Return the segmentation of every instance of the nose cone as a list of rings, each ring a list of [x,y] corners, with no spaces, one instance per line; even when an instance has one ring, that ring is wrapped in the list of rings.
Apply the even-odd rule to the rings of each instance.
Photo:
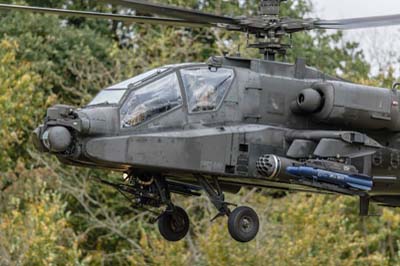
[[[42,140],[43,144],[49,151],[54,152],[62,152],[66,151],[71,144],[72,142],[72,136],[70,132],[67,128],[60,126],[55,126],[57,127],[52,127],[48,129],[43,133]]]

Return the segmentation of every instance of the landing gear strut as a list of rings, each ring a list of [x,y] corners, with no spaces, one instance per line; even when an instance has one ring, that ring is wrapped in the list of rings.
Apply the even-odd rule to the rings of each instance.
[[[173,242],[179,241],[185,237],[189,231],[190,223],[188,215],[184,209],[178,206],[173,205],[171,201],[170,194],[167,183],[163,177],[159,179],[155,179],[155,183],[158,189],[161,198],[161,202],[167,205],[167,210],[158,217],[158,227],[161,235],[167,240]]]
[[[158,227],[161,235],[168,241],[179,241],[185,237],[189,230],[190,222],[187,214],[184,209],[173,204],[170,197],[171,193],[170,189],[171,183],[168,183],[164,177],[160,176],[148,178],[139,178],[131,175],[124,179],[126,183],[112,183],[106,180],[101,179],[97,179],[98,182],[112,187],[116,189],[128,200],[133,203],[133,207],[154,212],[144,207],[148,206],[156,208],[166,205],[167,207],[165,211],[155,219],[151,222],[158,222]],[[171,188],[175,193],[179,193],[187,195],[199,196],[198,192],[193,192],[184,188],[177,191],[173,189],[173,183]]]
[[[162,176],[152,176],[151,178],[135,177],[132,174],[125,179],[125,183],[113,183],[99,178],[97,181],[105,185],[111,186],[116,189],[128,200],[133,203],[133,207],[154,212],[144,207],[148,206],[158,208],[162,206],[167,206],[165,211],[152,222],[158,222],[158,226],[160,233],[166,240],[175,242],[184,238],[189,231],[190,223],[188,215],[184,209],[173,204],[171,200],[171,192],[191,196],[200,196],[199,191],[201,189],[197,186],[178,184],[167,180]],[[196,176],[199,184],[206,192],[211,201],[218,211],[218,214],[212,220],[222,216],[228,216],[228,229],[231,237],[240,242],[249,242],[255,238],[259,229],[259,220],[255,211],[248,207],[237,207],[232,212],[229,208],[231,204],[225,201],[225,197],[217,178],[213,178],[213,185],[209,180],[202,176]]]
[[[259,230],[259,219],[257,214],[254,210],[249,207],[242,206],[236,208],[231,212],[228,206],[233,204],[225,202],[225,198],[218,181],[217,178],[213,178],[215,189],[211,184],[205,177],[201,176],[197,176],[198,181],[203,188],[207,193],[210,200],[219,212],[216,217],[213,218],[212,221],[219,217],[224,216],[228,216],[228,229],[230,234],[236,241],[243,242],[249,242],[255,238]]]

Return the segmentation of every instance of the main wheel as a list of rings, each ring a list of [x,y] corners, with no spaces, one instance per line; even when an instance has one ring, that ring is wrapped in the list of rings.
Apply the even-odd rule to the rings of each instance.
[[[185,210],[180,207],[176,206],[173,212],[166,212],[159,218],[158,222],[158,226],[160,233],[166,240],[174,242],[178,241],[184,238],[188,232],[190,223],[189,218]]]
[[[257,213],[252,209],[248,207],[238,207],[229,215],[228,222],[228,229],[231,236],[236,240],[240,242],[249,242],[255,238],[259,230],[259,219]]]

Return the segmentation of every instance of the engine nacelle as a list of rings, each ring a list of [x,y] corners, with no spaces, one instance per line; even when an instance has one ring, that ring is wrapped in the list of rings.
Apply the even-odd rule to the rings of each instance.
[[[323,106],[323,99],[321,93],[316,90],[311,88],[307,88],[302,91],[299,95],[296,102],[298,107],[301,112],[308,113],[313,113],[319,111]]]
[[[307,115],[317,122],[335,125],[342,125],[350,128],[359,129],[387,129],[395,131],[400,130],[399,101],[399,96],[397,91],[354,84],[343,82],[330,81],[329,83],[323,83],[315,84],[310,88],[305,89],[300,92],[296,100],[292,105],[292,110],[294,113]]]

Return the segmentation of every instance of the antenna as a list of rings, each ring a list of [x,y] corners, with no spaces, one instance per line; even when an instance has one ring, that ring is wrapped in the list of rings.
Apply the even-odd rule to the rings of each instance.
[[[265,16],[269,16],[278,17],[280,12],[280,2],[286,0],[261,0],[260,5],[260,15]]]

